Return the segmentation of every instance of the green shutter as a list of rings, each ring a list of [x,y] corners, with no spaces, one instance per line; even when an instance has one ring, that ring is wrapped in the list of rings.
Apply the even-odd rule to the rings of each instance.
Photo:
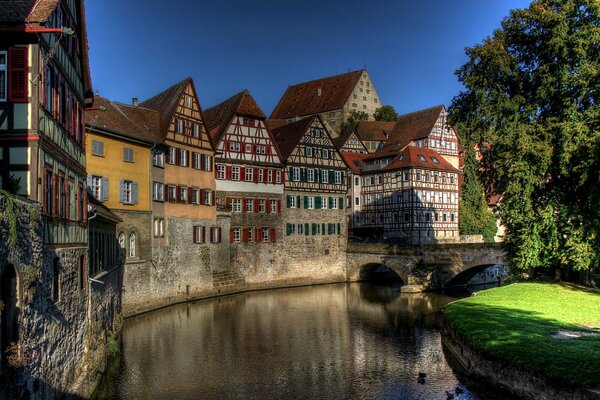
[[[313,223],[312,226],[312,235],[316,235],[317,228],[317,224],[315,223]]]
[[[291,204],[291,196],[287,195],[287,208],[290,208]]]
[[[308,203],[308,196],[304,196],[304,207],[302,208],[307,209]]]
[[[315,168],[315,182],[320,183],[321,179],[321,174],[320,172],[321,170],[317,168],[316,170]]]
[[[325,223],[322,223],[321,226],[321,234],[324,235],[325,235]]]
[[[309,236],[307,235],[311,234],[309,232],[309,223],[305,223],[305,235]]]
[[[341,235],[341,225],[339,222],[337,225],[337,232],[338,230],[337,234],[340,235]]]
[[[296,208],[300,209],[301,207],[302,209],[301,204],[301,199],[300,195],[295,196],[297,197],[296,204]]]
[[[293,171],[293,167],[289,167],[289,181],[294,181]]]
[[[343,197],[340,197],[339,200],[339,209],[344,209],[343,202],[344,198],[343,200]]]
[[[331,185],[331,183],[335,183],[335,172],[333,170],[329,170],[328,172],[329,174],[329,179],[328,181]]]
[[[331,235],[332,233],[333,224],[329,223],[328,224],[328,235]]]
[[[315,209],[321,209],[322,198],[320,196],[316,196],[315,199]]]
[[[287,223],[286,226],[286,232],[287,236],[290,236],[291,232],[291,224]]]
[[[303,167],[301,169],[301,182],[306,182],[307,180],[307,174],[306,169],[307,168]]]
[[[328,205],[329,207],[327,208],[332,209],[333,207],[333,198],[331,197],[327,200],[330,200],[328,201]]]

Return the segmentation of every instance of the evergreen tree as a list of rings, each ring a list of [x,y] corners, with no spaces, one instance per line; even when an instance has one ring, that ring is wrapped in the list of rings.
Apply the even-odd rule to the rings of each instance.
[[[397,121],[398,117],[398,115],[393,106],[389,105],[386,105],[376,109],[376,111],[374,115],[374,119],[378,121],[386,121],[390,122]]]
[[[476,137],[478,142],[490,146],[483,156],[484,186],[504,196],[498,212],[507,229],[506,242],[513,264],[519,268],[564,267],[579,270],[598,266],[600,250],[600,112],[600,3],[596,0],[536,0],[526,9],[512,11],[502,22],[502,27],[480,44],[466,50],[470,60],[457,71],[457,76],[466,89],[453,99],[452,110]]]

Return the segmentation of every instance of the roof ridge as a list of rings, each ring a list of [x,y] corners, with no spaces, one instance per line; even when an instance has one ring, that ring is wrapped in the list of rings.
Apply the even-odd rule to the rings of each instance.
[[[314,79],[307,81],[300,82],[292,85],[288,85],[288,87],[292,87],[300,85],[307,84],[311,83],[341,76],[354,74],[358,72],[362,72],[367,70],[364,68],[362,69],[356,70],[343,73],[334,75],[328,76],[321,78]]]

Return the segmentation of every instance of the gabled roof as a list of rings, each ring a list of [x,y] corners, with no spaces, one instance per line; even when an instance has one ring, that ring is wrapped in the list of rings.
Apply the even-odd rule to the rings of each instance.
[[[314,114],[343,108],[348,99],[351,95],[354,88],[359,81],[361,76],[365,70],[358,70],[343,74],[305,82],[289,86],[273,111],[270,118],[275,119],[283,119]],[[320,89],[320,95],[318,95],[318,89]]]
[[[280,127],[272,130],[273,136],[276,143],[282,156],[283,160],[286,160],[291,154],[293,150],[312,123],[319,116],[311,116]]]
[[[359,121],[356,129],[356,133],[362,141],[385,141],[392,130],[396,122],[380,121]]]
[[[338,137],[333,139],[334,143],[335,144],[337,148],[341,150],[350,138],[354,132],[349,132],[345,133],[341,133]],[[365,151],[367,151],[366,146],[365,148],[364,144],[358,135],[356,136],[359,140]]]
[[[18,23],[26,21],[32,23],[45,23],[55,9],[59,1],[60,0],[2,0],[0,3],[0,22],[9,22]]]
[[[407,145],[400,151],[396,155],[390,163],[381,168],[381,171],[389,171],[409,167],[413,167],[450,172],[459,172],[459,170],[452,166],[442,155],[431,149]],[[381,158],[385,154],[391,154],[386,152],[371,154],[367,159]],[[437,163],[433,162],[434,158],[439,162]],[[420,158],[423,157],[425,161]]]
[[[215,146],[220,141],[230,122],[235,114],[261,119],[266,119],[265,115],[253,98],[247,89],[245,89],[219,104],[203,111],[206,125]]]
[[[163,138],[160,128],[161,113],[157,111],[139,106],[134,106],[126,105],[122,103],[114,102],[100,96],[96,96],[95,105],[104,107],[105,111],[94,110],[85,112],[86,120],[86,125],[90,128],[103,130],[132,139],[141,140],[151,144],[158,143],[163,143]]]
[[[345,151],[340,151],[341,156],[348,167],[354,172],[360,173],[360,169],[364,164],[364,159],[370,154],[364,154]]]
[[[384,149],[389,148],[394,148],[398,149],[403,147],[412,141],[427,137],[431,132],[441,112],[445,110],[443,104],[430,108],[402,115],[398,119],[389,135],[389,139],[385,143]]]
[[[193,84],[192,77],[188,77],[183,80],[173,85],[156,95],[146,100],[140,104],[143,107],[162,112],[161,113],[161,121],[160,128],[163,135],[167,132],[171,121],[179,103],[179,100],[189,84]]]

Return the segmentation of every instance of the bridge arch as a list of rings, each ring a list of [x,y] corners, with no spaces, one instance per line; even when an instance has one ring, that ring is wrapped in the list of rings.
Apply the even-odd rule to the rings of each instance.
[[[406,281],[402,277],[399,272],[382,263],[368,263],[359,267],[358,278],[359,281],[365,281],[377,283],[390,283],[404,285]]]
[[[472,265],[462,268],[454,274],[451,273],[447,278],[446,287],[453,287],[466,285],[470,283],[475,284],[493,283],[498,281],[508,273],[508,267],[502,264],[494,263],[485,263],[487,264]]]

